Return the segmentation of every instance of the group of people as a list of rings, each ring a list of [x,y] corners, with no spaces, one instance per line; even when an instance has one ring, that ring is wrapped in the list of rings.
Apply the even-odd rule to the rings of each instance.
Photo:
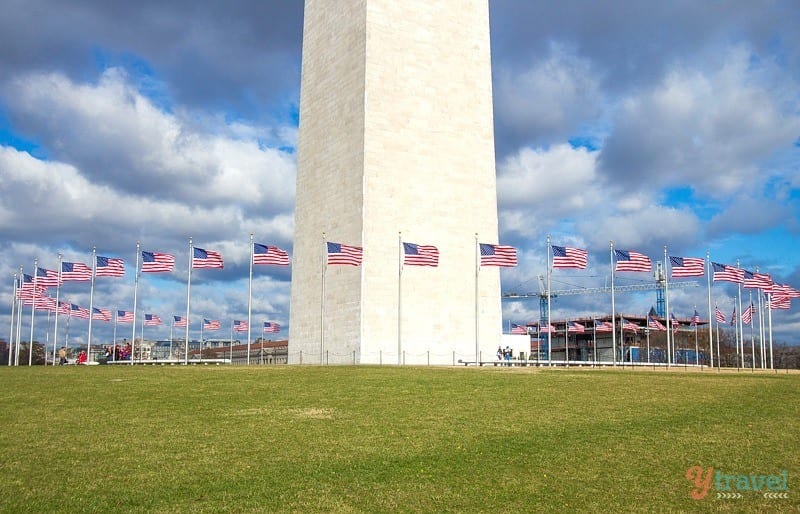
[[[103,356],[106,361],[129,360],[131,359],[132,348],[129,342],[123,345],[114,345],[104,346],[103,351]],[[75,364],[87,364],[88,359],[88,355],[85,350],[81,350],[75,360]],[[59,352],[59,365],[65,365],[69,363],[67,356],[67,349],[62,347]]]
[[[504,348],[498,345],[497,353],[497,357],[498,361],[505,361],[509,363],[513,356],[513,351],[508,345]]]

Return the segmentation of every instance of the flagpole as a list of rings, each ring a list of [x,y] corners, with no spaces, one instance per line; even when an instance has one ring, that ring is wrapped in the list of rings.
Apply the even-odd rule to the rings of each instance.
[[[402,282],[403,260],[403,253],[402,233],[398,231],[398,239],[399,243],[398,252],[398,304],[397,335],[398,365],[401,364],[402,346]]]
[[[20,297],[17,300],[18,304],[17,309],[17,344],[15,354],[15,366],[19,366],[19,360],[21,337],[21,323],[23,312],[23,307],[22,296],[20,293]],[[20,266],[19,276],[20,278],[20,286],[24,285],[24,273],[23,266]]]
[[[759,335],[760,343],[761,359],[762,369],[766,369],[766,357],[765,334],[764,309],[764,303],[763,293],[761,289],[759,289],[757,294],[759,302]]]
[[[738,323],[739,337],[741,348],[741,365],[743,369],[745,364],[744,357],[744,346],[743,331],[742,314],[741,289],[741,282],[739,278],[742,274],[737,273],[738,298],[739,316]],[[740,262],[737,258],[737,270],[740,270]]]
[[[17,295],[17,283],[18,279],[16,273],[14,273],[14,279],[12,299],[11,317],[10,330],[8,352],[8,366],[10,367],[12,364],[12,352],[14,348],[14,323],[16,307]]]
[[[610,242],[610,252],[611,274],[611,292],[612,324],[612,341],[613,361],[613,365],[616,366],[616,342],[615,319],[615,300],[614,277],[614,260],[613,239]]]
[[[136,258],[136,265],[134,275],[134,282],[135,280],[134,289],[133,307],[132,316],[133,314],[132,327],[131,352],[130,358],[132,366],[134,362],[133,358],[135,347],[135,335],[136,321],[137,299],[138,286],[140,274],[139,269],[139,259],[141,254],[140,247],[140,241],[137,241]]]
[[[664,281],[665,303],[666,310],[665,317],[665,324],[668,328],[666,332],[666,340],[668,352],[668,360],[667,365],[669,367],[674,359],[675,350],[674,345],[674,337],[671,337],[672,327],[670,314],[669,295],[669,273],[667,253],[667,246],[664,244]]]
[[[768,323],[769,325],[769,340],[770,362],[770,369],[774,369],[773,354],[772,324],[772,293],[769,293],[767,300]]]
[[[714,364],[713,333],[711,305],[711,284],[710,253],[708,250],[706,256],[705,268],[707,280],[708,309],[709,329],[709,337],[710,359],[710,366],[713,370]]]
[[[721,369],[721,356],[720,350],[719,327],[719,322],[716,318],[716,310],[718,310],[718,306],[715,301],[715,309],[716,331],[717,353],[717,358],[718,368]],[[708,321],[711,323],[711,320]]]
[[[328,256],[326,235],[324,231],[322,234],[323,244],[322,275],[321,298],[321,307],[320,330],[320,365],[324,365],[324,339],[325,305],[325,288],[327,265],[327,256]]]
[[[699,365],[699,346],[698,333],[699,323],[695,317],[695,341],[696,361],[696,365]],[[694,308],[696,313],[697,306],[695,304]]]
[[[89,317],[88,326],[87,360],[87,364],[91,358],[92,327],[93,325],[93,295],[96,272],[96,246],[93,246],[92,255],[92,267],[90,291]]]
[[[201,330],[200,331],[200,357],[202,361],[202,352],[204,348],[203,332],[204,328],[204,322],[202,317],[200,317],[201,322],[200,323]]]
[[[118,311],[117,305],[114,308],[114,325],[113,340],[112,361],[116,361],[117,349],[116,336],[117,338]]]
[[[32,366],[33,345],[34,329],[34,322],[36,306],[36,301],[38,294],[37,286],[38,268],[38,259],[34,258],[34,262],[33,285],[33,290],[31,310],[31,324],[29,344],[29,358],[28,367]]]
[[[548,329],[547,333],[548,349],[548,366],[552,366],[552,356],[551,352],[552,344],[552,331],[553,329],[551,317],[551,261],[552,249],[550,236],[548,233],[547,238],[546,271],[546,286],[547,308],[547,319]]]
[[[565,367],[569,367],[569,359],[568,340],[568,322],[565,318]]]
[[[254,248],[253,232],[250,235],[250,253],[249,274],[248,297],[248,320],[247,343],[247,356],[246,363],[249,367],[250,363],[251,339],[251,324],[252,302],[252,290],[253,270]]]
[[[187,300],[186,317],[187,323],[185,333],[185,365],[188,365],[189,339],[189,324],[188,322],[190,314],[190,301],[191,279],[192,274],[193,252],[193,247],[192,238],[190,235],[189,240],[189,251],[188,268],[187,291]]]
[[[475,252],[475,352],[476,366],[480,364],[479,337],[479,308],[478,304],[479,286],[478,286],[480,266],[480,248],[478,240],[478,234],[476,231],[475,236],[475,244],[474,248]]]
[[[755,345],[754,332],[754,325],[753,318],[754,312],[752,298],[752,292],[750,292],[750,304],[749,308],[750,313],[751,341],[751,351],[752,361],[751,365],[753,370],[755,369],[755,348],[754,343]]]
[[[596,344],[597,344],[596,336],[597,326],[596,321],[597,320],[593,319],[593,356],[594,364],[596,367],[597,361],[597,348]]]

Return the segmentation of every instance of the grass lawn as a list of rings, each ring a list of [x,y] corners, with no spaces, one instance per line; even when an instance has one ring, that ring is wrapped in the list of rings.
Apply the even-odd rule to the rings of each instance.
[[[647,511],[798,512],[800,501],[800,374],[700,373],[574,369],[562,370],[494,368],[356,367],[75,366],[51,368],[0,368],[3,391],[0,407],[0,512],[390,512]],[[729,475],[776,475],[786,470],[788,499],[766,499],[761,492],[743,491],[740,499],[719,499],[713,479],[707,497],[695,501],[689,496],[695,484],[686,479],[687,468],[699,465]]]

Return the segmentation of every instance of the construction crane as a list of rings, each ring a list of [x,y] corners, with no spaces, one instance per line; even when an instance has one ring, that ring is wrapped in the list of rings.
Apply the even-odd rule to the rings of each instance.
[[[665,317],[665,302],[666,276],[660,261],[654,273],[655,283],[647,283],[619,286],[613,288],[615,293],[656,290],[656,310],[659,316]],[[538,297],[540,301],[540,320],[547,320],[548,295],[543,276],[538,275],[540,293],[504,293],[501,298],[508,300],[521,299]],[[612,287],[598,287],[596,288],[580,288],[557,290],[550,290],[549,298],[562,296],[611,293]],[[669,289],[681,289],[695,287],[699,287],[699,283],[695,281],[682,281],[669,283]]]

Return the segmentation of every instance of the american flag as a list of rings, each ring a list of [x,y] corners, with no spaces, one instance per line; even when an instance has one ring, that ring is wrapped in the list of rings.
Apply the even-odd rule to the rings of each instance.
[[[680,324],[673,313],[671,313],[670,317],[671,321],[671,325],[673,329],[673,333],[677,332],[680,326]]]
[[[715,308],[715,320],[719,323],[724,323],[726,322],[726,318],[721,310],[716,307]]]
[[[773,282],[769,274],[755,272],[753,275],[754,281],[759,289],[761,289],[766,292],[771,292],[773,286]]]
[[[176,327],[186,327],[188,324],[186,318],[185,318],[181,316],[173,316],[173,326]]]
[[[570,268],[585,269],[587,266],[587,258],[588,254],[587,250],[551,245],[553,258],[552,264],[553,268]]]
[[[568,332],[571,333],[584,333],[585,331],[585,326],[579,323],[570,321],[569,323],[568,321]]]
[[[734,325],[736,323],[737,317],[736,311],[736,307],[734,306],[731,318],[730,325]]]
[[[62,262],[61,278],[62,282],[73,281],[89,281],[92,277],[92,269],[85,264],[81,263]]]
[[[787,284],[783,284],[781,287],[780,294],[786,296],[790,298],[800,298],[800,291],[792,287]]]
[[[403,260],[404,265],[415,266],[423,266],[438,267],[439,252],[436,246],[428,245],[421,245],[403,242],[404,262]]]
[[[363,252],[362,248],[338,243],[326,242],[327,248],[327,265],[343,265],[360,266],[363,258]]]
[[[84,319],[89,319],[90,316],[88,308],[81,307],[75,304],[70,304],[70,315],[77,318]]]
[[[610,322],[597,320],[594,320],[594,327],[595,331],[600,333],[607,332],[613,332],[613,326]]]
[[[289,265],[289,257],[287,252],[277,247],[254,243],[253,246],[253,264],[258,265],[276,265],[285,266]]]
[[[264,322],[263,325],[263,333],[275,333],[280,332],[280,328],[281,328],[279,324],[275,322]]]
[[[647,318],[648,322],[648,328],[654,329],[662,331],[666,331],[666,327],[656,318],[656,314],[655,309],[651,308]]]
[[[637,252],[631,251],[615,250],[616,264],[615,271],[620,272],[626,271],[633,272],[649,272],[652,268],[652,263],[649,257]]]
[[[221,328],[220,323],[218,320],[213,320],[203,319],[203,329],[206,330],[218,330]]]
[[[192,269],[214,268],[223,269],[223,261],[220,253],[196,247],[193,247]]]
[[[705,274],[705,261],[703,258],[683,257],[678,257],[670,256],[669,258],[672,272],[671,273],[672,278],[678,278],[704,276]]]
[[[491,266],[510,267],[517,266],[517,248],[510,246],[479,243],[480,257],[480,266]]]
[[[117,321],[125,323],[133,322],[134,320],[133,311],[119,310],[117,312]]]
[[[96,277],[123,277],[125,273],[124,262],[122,258],[112,258],[100,256],[96,256],[96,269],[95,273]]]
[[[111,321],[111,311],[109,310],[93,307],[92,310],[92,319],[102,321]]]
[[[725,281],[737,283],[741,283],[744,278],[744,270],[731,266],[712,262],[713,273],[713,281]]]
[[[71,306],[68,302],[60,301],[59,302],[58,314],[70,315],[71,311]]]
[[[784,309],[791,309],[791,298],[788,296],[780,294],[773,294],[769,301],[771,310]]]
[[[701,321],[701,319],[699,314],[697,310],[695,309],[693,315],[691,319],[691,325],[695,325],[696,327]]]
[[[249,325],[247,321],[234,320],[233,325],[233,330],[237,332],[244,332],[248,331],[249,327]]]
[[[17,281],[17,299],[24,299],[28,298],[39,297],[46,291],[46,287],[39,284],[38,280],[34,284],[34,279],[31,275],[23,274],[22,278]]]
[[[625,330],[630,330],[636,332],[638,332],[639,327],[635,324],[622,318],[622,329]]]
[[[158,326],[163,324],[162,319],[158,315],[152,314],[144,314],[144,326]]]
[[[752,318],[755,311],[755,307],[751,304],[748,308],[743,311],[742,316],[742,320],[743,324],[748,325],[752,322]]]
[[[56,309],[56,299],[51,297],[47,296],[46,297],[36,298],[36,310],[44,310],[54,312]]]
[[[521,325],[511,323],[511,334],[519,335],[523,335],[527,334],[527,327]]]
[[[58,272],[51,270],[45,269],[37,266],[37,285],[48,287],[56,287],[59,285],[59,281]]]
[[[540,323],[539,326],[539,332],[542,333],[553,333],[555,332],[555,328],[551,325],[544,323],[545,324]]]
[[[173,255],[155,252],[142,251],[142,261],[141,272],[170,272],[174,270],[175,259]]]

